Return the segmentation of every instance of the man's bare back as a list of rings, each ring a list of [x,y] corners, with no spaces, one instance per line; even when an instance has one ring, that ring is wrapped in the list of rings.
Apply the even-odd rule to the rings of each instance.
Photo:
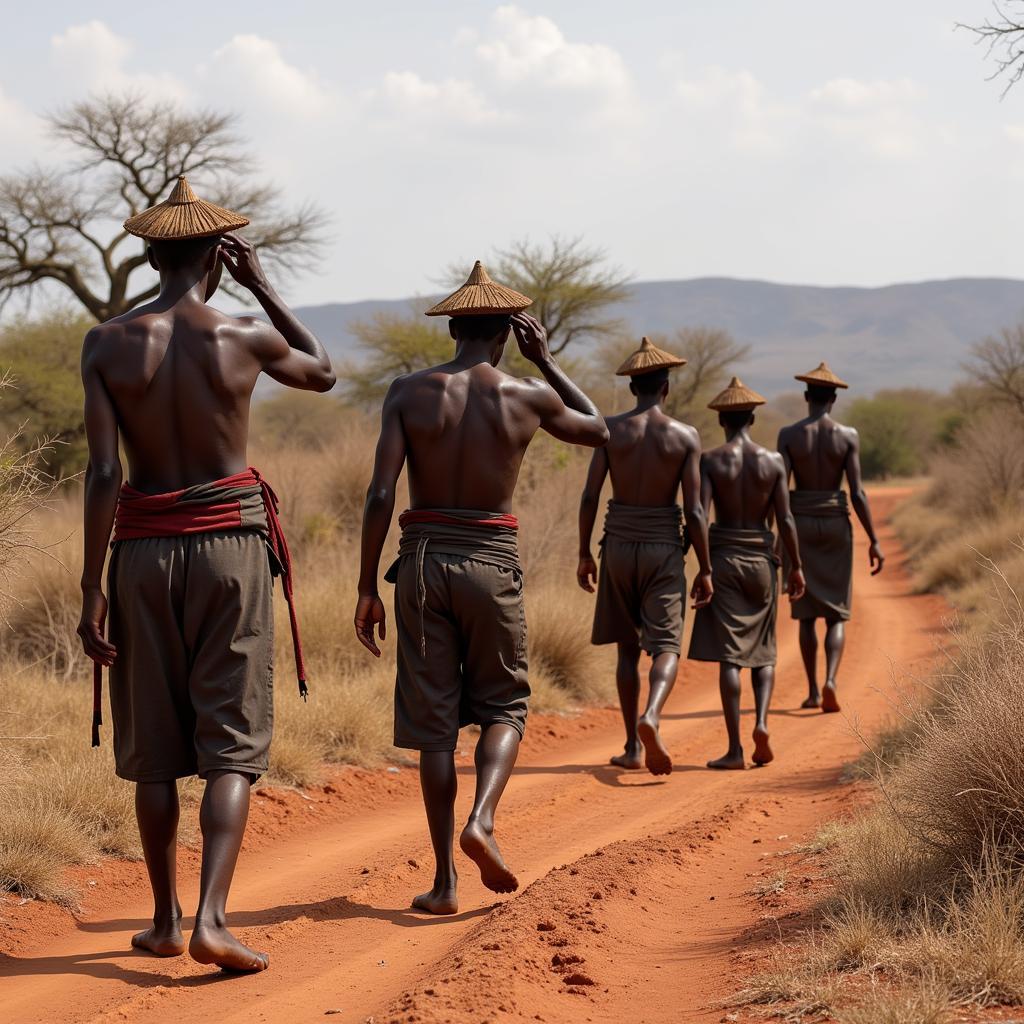
[[[606,419],[611,437],[605,449],[615,500],[624,504],[642,506],[661,506],[675,504],[679,499],[680,482],[687,459],[701,448],[699,436],[695,428],[674,419],[657,406],[644,410],[632,410]]]
[[[702,457],[702,480],[707,508],[713,500],[717,524],[722,527],[740,529],[767,529],[772,513],[783,518],[788,514],[788,499],[784,511],[780,506],[785,498],[785,469],[782,458],[756,443],[742,430],[723,445],[705,452]]]
[[[514,378],[486,362],[467,367],[449,363],[400,378],[393,386],[387,399],[388,411],[399,418],[405,442],[411,503],[413,508],[464,508],[503,512],[510,511],[518,475],[527,447],[550,409],[551,388],[539,380]]]
[[[89,331],[82,359],[87,391],[87,414],[102,404],[98,386],[112,404],[128,460],[130,484],[146,493],[161,493],[221,478],[245,470],[250,399],[261,371],[289,386],[324,391],[334,385],[334,375],[323,347],[274,295],[250,246],[241,239],[226,235],[220,244],[229,256],[223,257],[238,282],[252,290],[289,337],[272,324],[254,317],[229,317],[189,294],[173,300],[166,295]],[[98,388],[88,395],[91,380]]]
[[[839,424],[827,413],[820,416],[810,416],[781,430],[779,436],[779,451],[788,462],[793,474],[796,490],[837,491],[841,486],[851,452],[857,452],[859,444],[856,429]]]

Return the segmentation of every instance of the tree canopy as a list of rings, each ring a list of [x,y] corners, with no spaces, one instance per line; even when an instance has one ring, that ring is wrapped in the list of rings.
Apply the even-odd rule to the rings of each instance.
[[[144,244],[121,229],[122,220],[164,199],[179,175],[187,175],[204,199],[239,210],[253,221],[247,234],[272,261],[287,258],[292,270],[308,263],[323,240],[317,226],[324,218],[312,205],[283,210],[276,188],[251,176],[254,160],[235,131],[235,116],[214,110],[185,111],[173,104],[127,94],[92,97],[62,109],[46,118],[52,136],[70,146],[78,161],[61,168],[37,167],[0,177],[0,305],[19,293],[27,298],[46,285],[73,299],[97,322],[121,314],[156,295],[159,288],[151,274],[139,281],[135,273],[148,264]]]

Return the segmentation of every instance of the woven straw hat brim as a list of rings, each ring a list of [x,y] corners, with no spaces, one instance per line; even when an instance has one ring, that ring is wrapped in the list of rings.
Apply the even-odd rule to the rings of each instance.
[[[795,375],[796,380],[812,385],[831,388],[848,388],[848,384],[840,379],[828,366],[825,362],[821,362],[815,369],[800,375]]]
[[[707,406],[711,409],[719,412],[738,411],[750,411],[759,406],[765,404],[767,400],[755,391],[742,384],[739,379],[734,377],[730,385],[716,396]]]
[[[533,300],[519,293],[498,284],[466,285],[425,312],[429,316],[443,316],[510,314],[524,311],[531,305]]]
[[[246,217],[202,200],[192,203],[171,205],[165,202],[124,221],[125,231],[147,240],[182,240],[215,236],[247,226],[251,221]]]
[[[679,368],[687,363],[686,359],[672,354],[655,346],[645,337],[642,341],[641,347],[632,353],[621,365],[616,371],[616,375],[623,376],[637,376],[663,369]]]
[[[465,283],[454,292],[426,311],[425,315],[432,316],[446,315],[451,317],[477,315],[511,314],[521,312],[532,304],[532,299],[492,280],[481,262],[477,260]]]

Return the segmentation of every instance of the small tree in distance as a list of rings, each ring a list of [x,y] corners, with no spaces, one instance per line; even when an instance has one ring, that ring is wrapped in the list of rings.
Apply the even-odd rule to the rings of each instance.
[[[575,342],[600,340],[621,332],[621,321],[609,315],[609,308],[629,298],[629,279],[617,268],[608,266],[605,250],[587,246],[581,237],[565,238],[555,235],[546,244],[536,244],[524,239],[512,242],[507,248],[497,250],[492,259],[485,261],[493,279],[534,299],[528,311],[547,328],[550,350],[557,355]],[[463,265],[451,265],[445,280],[453,287],[463,284],[472,262]]]
[[[173,105],[128,94],[94,97],[60,110],[47,118],[52,136],[71,145],[81,158],[77,165],[59,170],[36,168],[0,178],[0,305],[19,293],[28,297],[45,284],[55,285],[101,322],[154,297],[159,289],[152,274],[143,284],[134,280],[135,272],[147,265],[145,245],[121,229],[122,220],[164,199],[179,175],[189,176],[206,199],[244,212],[253,222],[247,234],[271,260],[287,255],[291,270],[309,263],[322,241],[316,226],[323,216],[310,204],[293,210],[281,210],[276,189],[249,177],[253,161],[233,129],[235,118],[230,114],[208,110],[188,113]]]
[[[989,336],[971,345],[970,354],[962,367],[972,381],[996,401],[1009,405],[1024,415],[1024,324],[1011,328],[1004,328],[996,335]]]

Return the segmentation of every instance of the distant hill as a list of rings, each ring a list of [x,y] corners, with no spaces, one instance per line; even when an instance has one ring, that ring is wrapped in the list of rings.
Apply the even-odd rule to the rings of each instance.
[[[680,281],[641,282],[633,285],[631,298],[612,311],[628,324],[633,334],[667,332],[684,325],[722,326],[753,349],[749,358],[738,369],[750,385],[771,395],[797,388],[791,377],[825,359],[862,394],[886,387],[916,386],[943,389],[953,383],[969,343],[1024,318],[1024,281],[1009,279],[956,279],[870,288],[800,286],[724,278],[706,278]],[[297,313],[326,342],[335,360],[359,357],[348,325],[377,311],[407,309],[405,300],[320,305],[301,308]]]

